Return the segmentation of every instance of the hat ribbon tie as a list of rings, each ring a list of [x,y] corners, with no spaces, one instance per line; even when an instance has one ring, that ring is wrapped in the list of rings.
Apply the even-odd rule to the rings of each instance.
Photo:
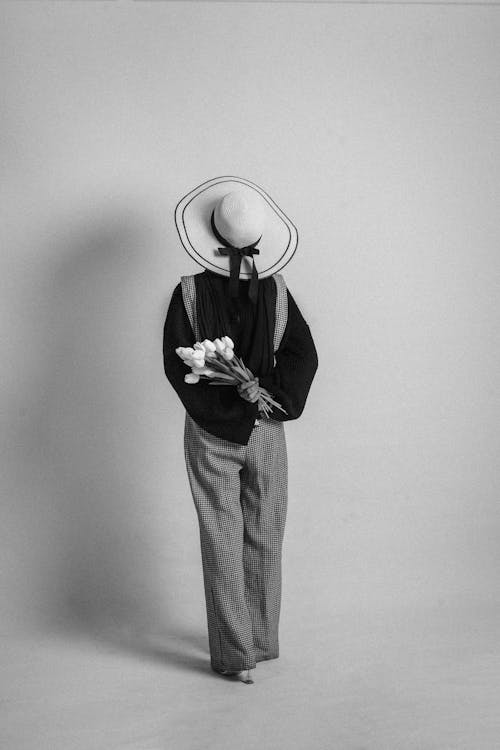
[[[248,296],[254,304],[257,302],[258,282],[258,274],[253,256],[259,254],[259,250],[256,246],[262,237],[260,237],[253,243],[242,248],[238,248],[230,244],[218,231],[215,225],[214,218],[214,212],[212,212],[211,221],[211,226],[215,236],[224,246],[216,249],[220,256],[229,256],[230,266],[230,278],[229,287],[230,297],[238,297],[239,279],[242,257],[252,257],[252,274],[250,282]]]

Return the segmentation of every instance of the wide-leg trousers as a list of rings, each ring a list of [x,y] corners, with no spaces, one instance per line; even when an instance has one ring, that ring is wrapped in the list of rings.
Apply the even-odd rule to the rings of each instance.
[[[282,549],[287,508],[287,453],[283,422],[264,419],[254,427],[248,445],[241,445],[221,439],[205,431],[186,414],[184,438],[186,466],[192,494],[198,517],[211,664],[215,670],[241,670],[255,668],[256,662],[279,657],[278,633],[282,584],[281,569]]]

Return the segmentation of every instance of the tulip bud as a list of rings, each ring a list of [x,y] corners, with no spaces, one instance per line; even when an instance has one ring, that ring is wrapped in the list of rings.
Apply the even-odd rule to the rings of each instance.
[[[194,353],[194,349],[190,347],[179,347],[175,350],[179,357],[185,361],[189,359],[193,354]]]
[[[211,341],[207,339],[205,339],[202,343],[203,348],[206,353],[213,352],[217,351],[216,350],[215,344]]]
[[[197,375],[202,376],[200,375],[204,375],[208,377],[211,377],[215,375],[215,371],[212,370],[205,366],[201,367],[197,367],[196,365],[192,367],[192,372]]]
[[[230,361],[234,356],[234,352],[232,349],[228,348],[222,352],[222,354],[223,358],[227,361]]]
[[[225,349],[225,345],[224,344],[220,338],[216,338],[213,342],[216,348],[217,352],[221,354],[223,353]]]
[[[200,376],[196,374],[192,373],[189,373],[185,375],[184,380],[187,384],[195,384],[199,382],[200,378]]]
[[[229,336],[225,336],[222,338],[222,342],[226,345],[225,346],[231,348],[229,349],[234,349],[234,343],[230,337]]]

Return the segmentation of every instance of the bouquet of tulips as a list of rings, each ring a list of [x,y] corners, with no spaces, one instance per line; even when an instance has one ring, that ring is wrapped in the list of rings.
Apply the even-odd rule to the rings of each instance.
[[[210,385],[226,385],[237,386],[254,380],[254,375],[235,354],[233,342],[229,336],[224,336],[213,341],[206,339],[202,342],[197,342],[191,347],[179,347],[175,350],[177,354],[192,371],[186,374],[184,379],[186,383],[195,384],[202,378],[210,380]],[[259,411],[262,416],[268,417],[274,406],[286,413],[279,403],[274,400],[267,390],[259,386],[257,403]]]

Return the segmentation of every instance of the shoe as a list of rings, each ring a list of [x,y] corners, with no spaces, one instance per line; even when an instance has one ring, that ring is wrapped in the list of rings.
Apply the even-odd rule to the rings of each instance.
[[[238,679],[246,684],[254,684],[254,680],[252,678],[252,671],[254,671],[249,669],[238,673],[237,675]]]
[[[246,684],[254,684],[254,680],[252,678],[252,674],[253,670],[249,669],[241,671],[225,670],[219,669],[212,667],[214,671],[224,676],[232,677],[236,677],[240,681]]]

